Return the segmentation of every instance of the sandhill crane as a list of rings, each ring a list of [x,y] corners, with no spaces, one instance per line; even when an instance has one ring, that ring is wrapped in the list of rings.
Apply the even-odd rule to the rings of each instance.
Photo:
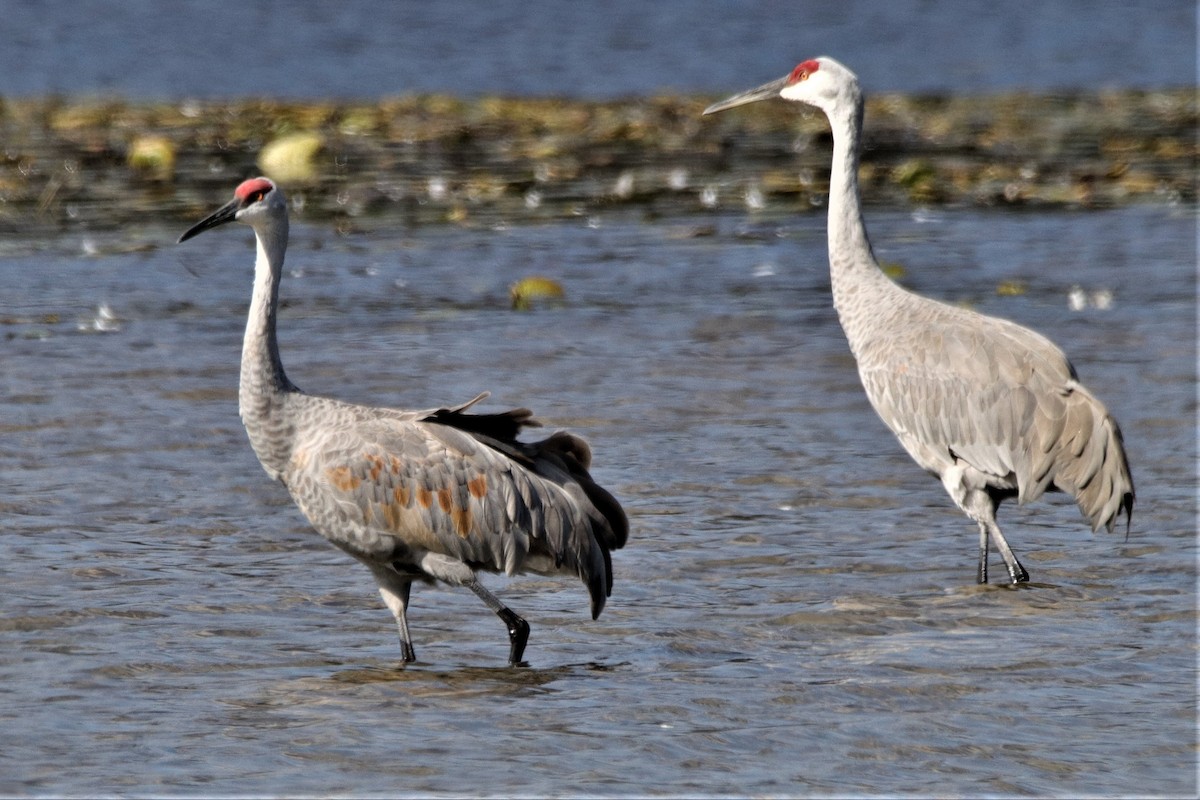
[[[285,485],[298,506],[319,534],[369,567],[399,628],[404,663],[415,660],[406,614],[412,581],[437,581],[468,587],[507,624],[512,665],[521,662],[530,626],[477,581],[476,571],[576,574],[589,589],[593,619],[599,615],[612,588],[611,551],[625,545],[628,522],[618,502],[588,476],[591,452],[583,438],[561,431],[533,444],[516,440],[522,427],[538,425],[527,408],[492,414],[467,414],[467,409],[487,394],[455,408],[404,410],[357,405],[303,393],[286,377],[275,340],[278,290],[288,237],[288,219],[284,192],[268,179],[260,177],[241,182],[231,201],[180,235],[179,242],[233,220],[250,225],[256,235],[257,249],[252,297],[243,344],[239,393],[240,413],[253,448],[268,475]]]
[[[1028,581],[1028,574],[1010,549],[995,520],[1000,501],[1014,496],[1022,505],[1054,490],[1070,493],[1095,531],[1104,525],[1110,532],[1118,515],[1124,510],[1128,530],[1135,494],[1119,428],[1102,403],[1078,382],[1076,371],[1061,350],[1042,335],[1009,321],[988,316],[908,292],[883,274],[873,254],[863,222],[857,176],[864,101],[855,74],[830,57],[802,61],[787,76],[715,103],[704,111],[705,115],[776,96],[823,110],[832,128],[833,148],[828,217],[828,246],[833,300],[870,403],[917,464],[939,478],[955,503],[979,525],[978,583],[987,583],[989,539],[995,542],[1013,583]]]

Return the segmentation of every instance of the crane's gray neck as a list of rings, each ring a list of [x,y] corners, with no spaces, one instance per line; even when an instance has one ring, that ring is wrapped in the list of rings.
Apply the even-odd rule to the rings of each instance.
[[[296,390],[286,376],[280,359],[276,336],[276,316],[279,286],[288,236],[288,224],[285,218],[256,232],[257,251],[252,298],[244,337],[239,388],[239,410],[253,447],[266,471],[273,477],[279,477],[290,456],[292,430],[287,421],[284,407],[287,396]]]
[[[881,272],[869,242],[863,218],[857,177],[859,165],[863,104],[861,96],[856,92],[851,102],[843,104],[844,112],[829,116],[833,137],[833,152],[830,185],[828,223],[828,240],[831,280],[834,304],[853,351],[857,354],[860,337],[872,313],[878,313],[878,295],[900,290]]]

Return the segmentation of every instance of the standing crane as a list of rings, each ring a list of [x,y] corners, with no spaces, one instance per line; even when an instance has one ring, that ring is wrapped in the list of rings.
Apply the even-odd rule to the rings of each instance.
[[[995,543],[1013,583],[1028,581],[1028,574],[1009,547],[995,519],[1001,501],[1015,497],[1021,505],[1051,490],[1070,493],[1095,532],[1103,525],[1109,532],[1123,510],[1128,531],[1135,495],[1120,429],[1103,404],[1078,381],[1076,371],[1061,350],[1042,335],[1009,321],[976,313],[907,291],[885,276],[874,257],[863,221],[858,184],[859,153],[864,104],[858,81],[851,71],[829,56],[801,62],[787,76],[715,103],[703,111],[706,115],[776,96],[823,110],[832,128],[833,148],[828,217],[828,245],[833,301],[871,405],[917,464],[938,478],[958,507],[977,523],[980,532],[977,582],[987,583],[989,540]]]
[[[625,545],[629,525],[620,504],[589,477],[591,450],[582,438],[562,431],[532,444],[517,440],[521,428],[538,425],[527,408],[492,414],[466,414],[486,393],[461,406],[429,410],[401,410],[352,404],[301,392],[285,375],[275,338],[278,291],[288,238],[288,215],[283,191],[263,176],[240,183],[231,201],[180,235],[179,242],[236,219],[254,229],[257,245],[253,293],[244,337],[239,390],[240,413],[254,451],[269,476],[283,483],[314,528],[333,544],[365,564],[376,578],[381,596],[397,621],[404,663],[416,660],[406,616],[413,581],[438,582],[470,588],[508,626],[510,664],[521,662],[530,626],[478,582],[477,571],[577,575],[589,589],[593,619],[599,615],[613,586],[611,551]]]

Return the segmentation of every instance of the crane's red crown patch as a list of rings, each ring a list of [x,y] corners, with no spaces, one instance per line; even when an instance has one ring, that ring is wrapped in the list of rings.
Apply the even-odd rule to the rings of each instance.
[[[788,77],[787,83],[790,85],[806,79],[820,68],[820,62],[814,59],[810,59],[801,63],[795,67]]]
[[[250,199],[257,200],[274,188],[273,184],[267,178],[253,178],[245,181],[240,184],[235,191],[235,197],[240,201],[245,202]]]

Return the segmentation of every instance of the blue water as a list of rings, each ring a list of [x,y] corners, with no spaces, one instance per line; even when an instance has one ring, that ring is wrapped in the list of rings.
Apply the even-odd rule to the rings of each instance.
[[[1196,82],[1196,4],[1190,0],[891,0],[841,0],[834,2],[608,0],[590,3],[529,0],[406,2],[247,2],[243,0],[76,0],[72,2],[4,0],[0,22],[0,95],[102,93],[141,99],[213,98],[258,95],[294,98],[374,98],[411,92],[488,93],[604,98],[667,91],[721,93],[745,88],[786,73],[798,60],[832,54],[858,72],[869,91],[947,91],[977,93],[998,90],[1182,86]]]
[[[1195,796],[1196,342],[1194,212],[1170,206],[1083,213],[873,210],[869,225],[880,258],[903,265],[915,290],[1013,318],[1057,340],[1123,426],[1139,494],[1131,535],[1095,533],[1061,497],[1002,509],[1001,524],[1033,578],[1022,588],[974,585],[976,529],[901,449],[868,406],[830,302],[822,217],[769,206],[648,222],[620,210],[546,224],[408,229],[390,219],[350,232],[297,223],[282,288],[281,351],[291,377],[305,390],[405,408],[461,401],[490,388],[489,409],[528,404],[551,426],[566,426],[592,441],[595,476],[624,502],[633,523],[629,546],[615,555],[615,592],[599,621],[590,620],[584,588],[570,579],[485,579],[532,626],[527,669],[509,669],[503,627],[468,591],[418,586],[410,615],[420,662],[398,670],[399,640],[365,570],[322,541],[256,463],[237,418],[237,364],[254,248],[247,230],[231,226],[176,247],[177,229],[139,228],[136,241],[63,238],[0,253],[0,520],[0,795],[665,796]],[[508,309],[507,285],[532,272],[561,280],[567,303],[522,313]],[[1076,284],[1087,302],[1071,311]]]

